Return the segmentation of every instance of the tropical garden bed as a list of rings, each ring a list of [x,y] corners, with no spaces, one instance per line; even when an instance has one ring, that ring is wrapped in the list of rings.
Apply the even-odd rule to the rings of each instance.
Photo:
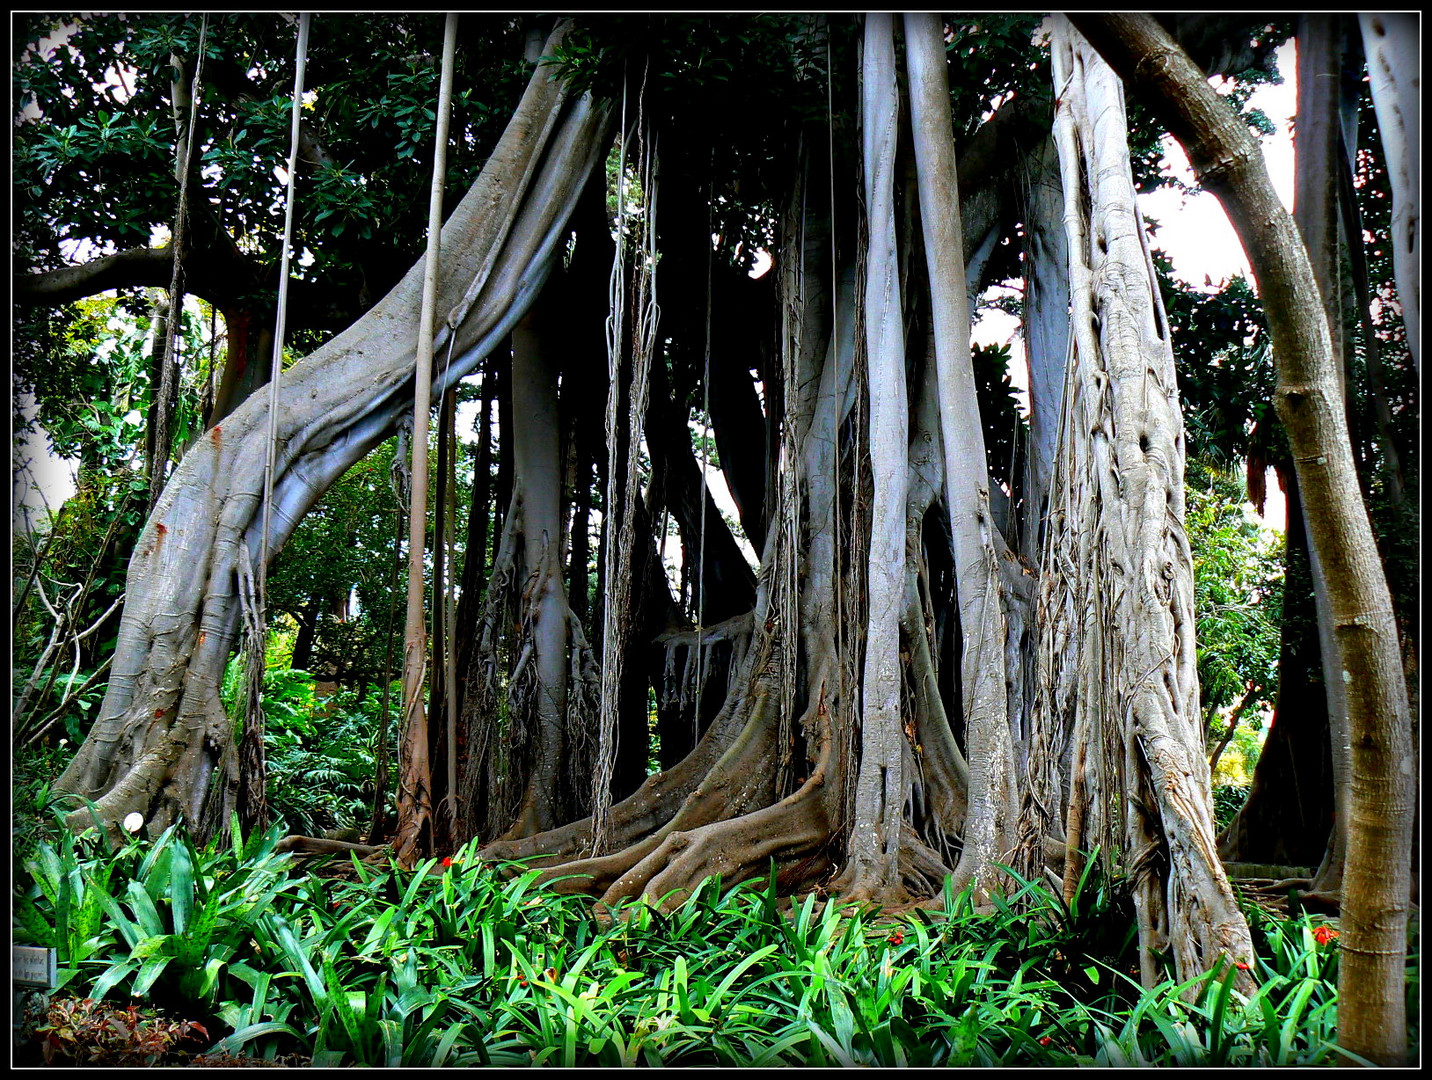
[[[781,900],[772,878],[728,888],[712,877],[671,914],[642,899],[608,909],[536,886],[537,871],[483,863],[472,846],[405,871],[386,858],[309,864],[276,851],[281,829],[200,849],[179,829],[112,849],[97,835],[58,828],[31,846],[15,876],[16,939],[57,949],[61,982],[47,1008],[27,1015],[20,1063],[248,1065],[883,1065],[1332,1065],[1354,1060],[1336,1042],[1338,935],[1336,920],[1310,913],[1276,914],[1250,901],[1242,905],[1257,947],[1253,996],[1237,991],[1232,968],[1143,991],[1137,978],[1135,922],[1123,882],[1102,876],[1094,859],[1070,902],[1036,882],[1011,881],[1008,894],[977,910],[968,892],[901,913],[841,903],[816,894]],[[1420,963],[1415,923],[1408,954],[1408,1003],[1416,1001]]]

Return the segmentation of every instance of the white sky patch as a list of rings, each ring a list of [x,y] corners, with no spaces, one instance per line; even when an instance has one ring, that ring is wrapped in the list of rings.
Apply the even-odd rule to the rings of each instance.
[[[1167,188],[1139,196],[1139,207],[1145,218],[1158,221],[1153,243],[1165,250],[1173,261],[1176,276],[1188,284],[1203,286],[1206,280],[1219,287],[1237,272],[1252,280],[1250,267],[1237,235],[1216,197],[1202,189],[1190,194]],[[1292,40],[1280,47],[1275,54],[1284,83],[1259,85],[1250,96],[1250,107],[1261,109],[1274,124],[1275,133],[1259,139],[1271,182],[1285,207],[1291,212],[1293,201],[1294,163],[1292,119],[1296,111],[1296,50]],[[1164,168],[1191,185],[1195,181],[1182,148],[1170,135],[1163,136]]]

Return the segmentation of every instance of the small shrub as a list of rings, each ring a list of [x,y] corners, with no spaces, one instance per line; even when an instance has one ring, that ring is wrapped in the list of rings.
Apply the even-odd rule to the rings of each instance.
[[[1248,799],[1250,787],[1246,785],[1226,784],[1215,784],[1212,788],[1213,805],[1216,831],[1221,832],[1229,826]]]
[[[41,1023],[31,1029],[35,1039],[39,1041],[45,1065],[153,1066],[185,1043],[200,1045],[209,1041],[209,1033],[199,1022],[173,1021],[160,1017],[153,1009],[143,1009],[134,1004],[124,1007],[87,998],[79,999],[70,998],[51,1001]]]

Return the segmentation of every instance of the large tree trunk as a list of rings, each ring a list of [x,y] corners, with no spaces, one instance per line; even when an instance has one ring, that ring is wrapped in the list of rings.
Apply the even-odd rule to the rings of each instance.
[[[1253,954],[1248,930],[1217,856],[1196,670],[1191,556],[1183,525],[1184,436],[1169,335],[1134,194],[1121,87],[1111,70],[1062,17],[1056,17],[1053,48],[1058,140],[1068,226],[1073,337],[1041,585],[1041,669],[1024,844],[1026,865],[1036,862],[1053,823],[1034,829],[1059,802],[1061,785],[1052,775],[1064,744],[1074,744],[1066,833],[1065,893],[1078,878],[1086,850],[1099,844],[1106,859],[1120,855],[1132,881],[1139,926],[1141,977],[1147,987],[1161,979],[1156,954],[1170,949],[1177,978],[1187,979],[1229,958],[1247,963]]]
[[[1183,143],[1199,181],[1219,196],[1250,258],[1268,319],[1277,376],[1275,405],[1289,435],[1312,542],[1326,570],[1340,673],[1347,692],[1353,768],[1342,912],[1339,1033],[1341,1046],[1385,1065],[1405,1061],[1408,1054],[1404,982],[1413,815],[1414,761],[1406,687],[1390,597],[1359,488],[1338,389],[1329,334],[1307,253],[1270,183],[1258,147],[1243,124],[1172,39],[1146,16],[1078,16],[1078,24]]]
[[[138,810],[155,833],[183,815],[202,836],[212,835],[227,824],[236,776],[231,727],[219,701],[219,683],[237,627],[236,570],[240,543],[259,551],[259,507],[267,442],[264,403],[250,400],[196,444],[178,468],[144,530],[130,565],[126,601],[109,688],[89,737],[58,783],[59,790],[95,800],[102,820],[111,824]],[[444,230],[445,264],[439,287],[439,311],[457,310],[449,383],[466,375],[523,314],[558,256],[566,222],[586,177],[603,153],[608,111],[578,97],[541,66],[478,181],[453,212]],[[288,372],[279,417],[280,456],[275,481],[270,558],[278,553],[301,517],[346,469],[393,432],[411,406],[421,267],[415,267],[369,314]],[[77,828],[90,823],[87,809],[71,817]],[[445,349],[451,331],[444,327],[436,344]]]
[[[969,774],[947,719],[931,628],[945,625],[944,640],[955,635],[944,592],[931,610],[930,578],[918,525],[939,516],[931,509],[943,483],[934,359],[919,367],[915,400],[877,376],[867,382],[855,344],[862,321],[853,265],[833,273],[832,225],[815,186],[797,185],[777,230],[776,265],[779,361],[762,366],[772,423],[765,446],[776,467],[766,486],[767,528],[753,612],[715,625],[661,635],[669,672],[681,666],[698,681],[693,645],[730,652],[726,699],[690,753],[611,808],[612,854],[590,858],[591,819],[483,849],[486,859],[532,859],[555,888],[614,899],[642,894],[673,907],[704,875],[718,871],[729,881],[766,873],[773,859],[783,890],[822,880],[839,861],[847,866],[831,887],[887,898],[936,893],[949,867],[937,847],[960,844]],[[894,690],[885,696],[884,745],[866,756],[866,788],[857,794],[861,723],[861,652],[873,624],[892,646]],[[885,331],[904,337],[894,266],[902,256],[912,269],[907,288],[919,296],[914,214],[904,217],[904,249],[898,250],[888,182],[880,222],[887,256],[869,259],[871,286],[883,296],[868,309]],[[997,171],[999,138],[1020,126],[1003,116],[974,141],[983,148],[960,173],[981,178]],[[1005,200],[977,199],[982,184],[971,181],[973,236],[993,235]],[[910,441],[872,434],[892,419],[884,415],[867,428],[866,387],[903,424],[908,412]],[[864,604],[868,552],[874,547],[887,612]],[[863,801],[865,818],[884,824],[886,834],[861,857],[854,850],[868,838],[852,810]],[[874,476],[862,461],[867,445],[877,458],[894,453],[906,467]],[[888,16],[883,25],[886,76],[894,78]],[[894,128],[886,136],[885,174],[893,179]],[[983,257],[966,238],[965,276]],[[901,775],[878,775],[888,749]],[[903,349],[891,350],[903,381]],[[855,223],[842,212],[840,226],[848,236]],[[885,525],[871,521],[876,503]],[[869,681],[865,708],[875,704]],[[905,793],[914,797],[908,822]],[[893,83],[884,90],[893,107]]]
[[[1420,373],[1420,147],[1419,20],[1411,13],[1358,15],[1368,64],[1373,100],[1384,151],[1393,200],[1391,233],[1395,276],[1410,352]]]

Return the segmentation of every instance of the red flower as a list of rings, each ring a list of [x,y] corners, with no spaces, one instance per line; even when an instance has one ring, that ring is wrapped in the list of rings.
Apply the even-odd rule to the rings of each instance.
[[[1041,1046],[1047,1046],[1051,1044],[1053,1040],[1051,1036],[1043,1036],[1038,1041]]]
[[[1250,966],[1249,963],[1241,961],[1235,961],[1235,967],[1241,970],[1249,970]]]
[[[1323,925],[1314,929],[1313,934],[1316,941],[1319,945],[1326,945],[1332,940],[1340,936],[1340,931],[1334,929],[1327,925]]]
[[[442,860],[442,866],[445,868],[451,867],[453,863],[453,859],[450,857],[444,857]]]
[[[889,935],[888,942],[893,945],[898,946],[902,945],[904,939],[902,930],[896,929]]]

